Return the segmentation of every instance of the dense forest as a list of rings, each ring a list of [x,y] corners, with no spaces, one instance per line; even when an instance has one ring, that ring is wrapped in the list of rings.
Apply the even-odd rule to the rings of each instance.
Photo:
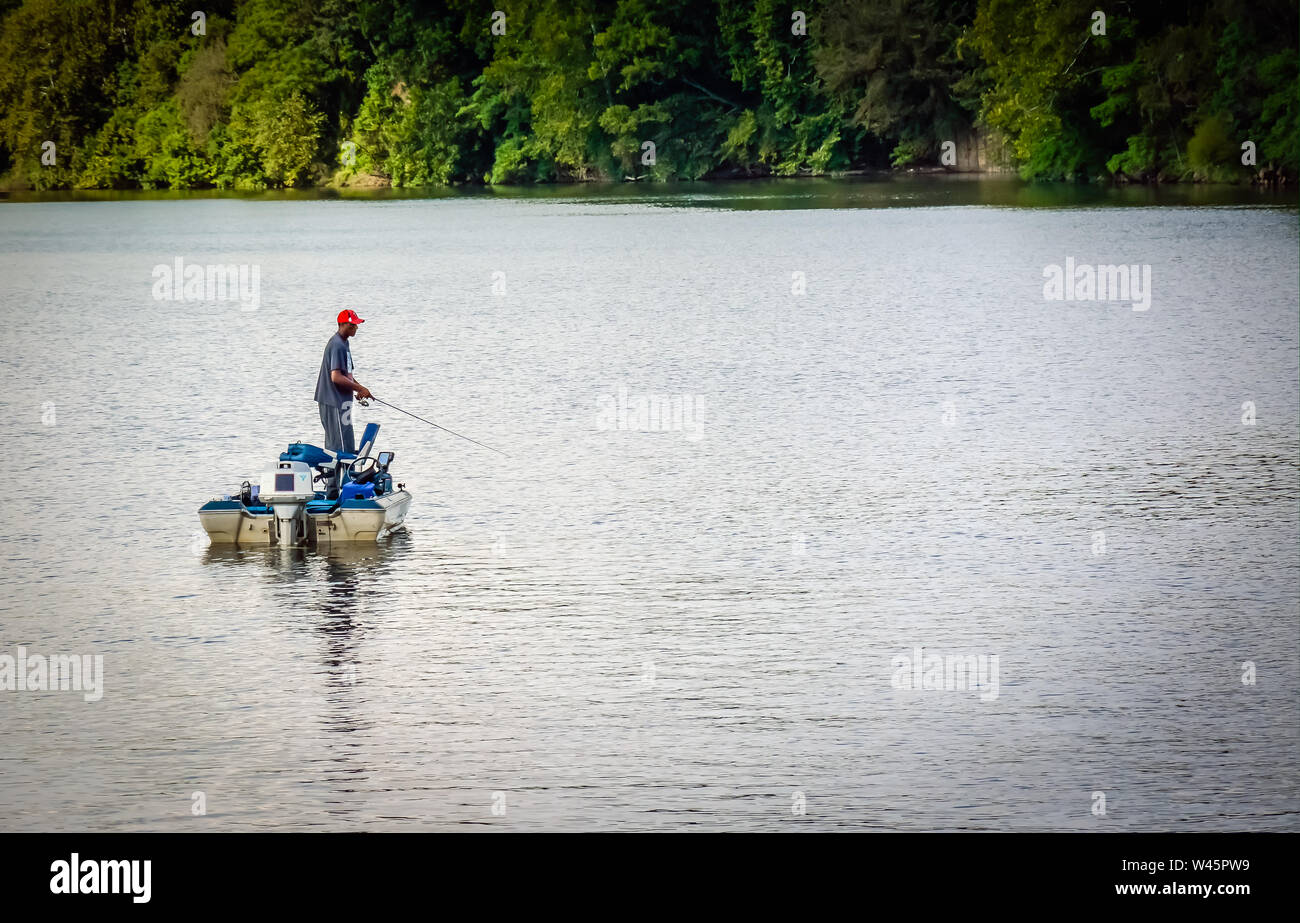
[[[1035,179],[1150,181],[1294,181],[1300,162],[1297,133],[1297,3],[1266,0],[1107,2],[1094,0],[560,0],[212,0],[196,11],[197,0],[0,0],[0,170],[10,188],[269,188],[318,184],[423,185],[815,174],[921,166],[961,169],[1003,165]]]

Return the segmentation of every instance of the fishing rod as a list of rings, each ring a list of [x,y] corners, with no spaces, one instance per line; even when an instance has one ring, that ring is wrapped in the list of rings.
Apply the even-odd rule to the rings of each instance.
[[[505,453],[492,447],[466,436],[462,435],[408,411],[373,396],[373,393],[370,399],[444,431],[454,436],[464,439],[489,450],[500,454],[504,457],[510,457]]]

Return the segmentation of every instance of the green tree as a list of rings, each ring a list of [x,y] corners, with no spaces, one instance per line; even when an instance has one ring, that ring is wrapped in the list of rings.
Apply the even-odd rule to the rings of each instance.
[[[112,84],[118,61],[122,58],[130,10],[85,0],[28,0],[22,6],[8,13],[0,26],[0,141],[12,162],[15,180],[42,189],[71,186],[83,161],[82,146],[96,134],[113,110],[103,88]],[[45,142],[54,142],[54,165],[42,165],[41,159]]]
[[[975,0],[947,3],[931,0],[832,0],[820,18],[822,42],[816,53],[817,70],[830,92],[850,109],[852,123],[894,145],[893,163],[900,165],[937,158],[941,142],[966,135],[975,117],[973,101],[960,98],[958,86],[972,68],[957,57],[956,44],[962,33],[974,21]]]
[[[280,101],[269,97],[237,111],[230,125],[231,140],[236,144],[254,152],[260,161],[261,177],[267,184],[291,187],[302,183],[313,163],[319,142],[324,118],[301,93],[293,92]]]

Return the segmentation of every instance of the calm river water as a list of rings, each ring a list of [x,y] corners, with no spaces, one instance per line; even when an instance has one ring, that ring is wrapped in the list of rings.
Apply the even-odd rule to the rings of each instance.
[[[0,292],[7,307],[0,426],[10,457],[0,581],[0,655],[102,655],[102,692],[0,690],[0,830],[52,830],[1295,830],[1300,828],[1300,668],[1295,640],[1300,606],[1300,240],[1295,202],[1234,190],[1077,190],[996,182],[832,181],[418,197],[147,197],[0,202]],[[406,535],[345,553],[209,548],[195,510],[271,462],[290,440],[320,441],[313,389],[322,349],[343,306],[367,318],[353,346],[358,378],[384,399],[510,453],[506,459],[379,406],[363,411],[414,497]],[[1149,266],[1150,304],[1044,299],[1044,269],[1067,263]],[[246,301],[156,299],[154,268],[177,261],[255,269],[256,297]],[[981,686],[929,668],[934,656],[980,668]],[[654,396],[672,411],[655,422],[638,413]]]

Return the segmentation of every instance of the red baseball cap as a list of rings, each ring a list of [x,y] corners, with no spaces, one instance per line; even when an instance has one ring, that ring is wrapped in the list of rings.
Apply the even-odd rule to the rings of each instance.
[[[356,312],[350,309],[345,309],[338,314],[337,321],[340,325],[344,323],[360,324],[366,322],[358,316]]]

